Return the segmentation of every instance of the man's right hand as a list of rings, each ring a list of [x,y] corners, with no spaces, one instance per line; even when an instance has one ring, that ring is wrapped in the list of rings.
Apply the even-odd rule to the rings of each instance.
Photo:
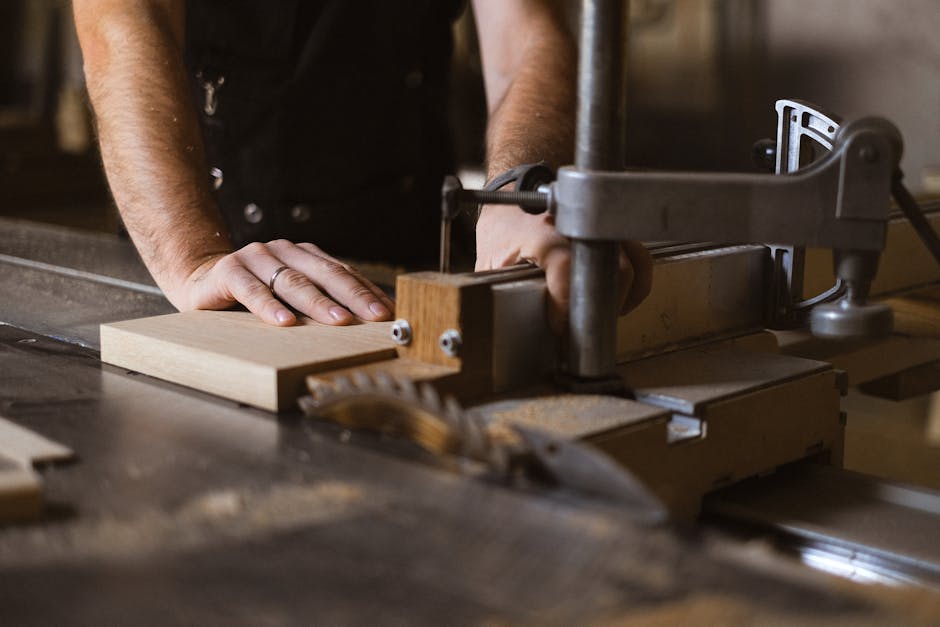
[[[225,309],[240,302],[266,323],[288,327],[296,322],[296,316],[285,304],[319,322],[334,325],[346,325],[358,318],[369,321],[390,320],[393,314],[395,304],[384,292],[353,268],[328,255],[315,245],[307,243],[295,244],[287,240],[277,240],[266,243],[252,243],[232,253],[213,256],[202,264],[176,289],[168,296],[179,309]],[[267,286],[275,272],[283,266],[287,268],[278,273],[272,290]]]

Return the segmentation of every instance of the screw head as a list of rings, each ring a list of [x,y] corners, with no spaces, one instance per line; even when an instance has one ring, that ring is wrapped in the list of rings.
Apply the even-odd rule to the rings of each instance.
[[[410,344],[412,337],[412,329],[408,321],[403,319],[398,319],[393,324],[391,330],[391,336],[394,343],[403,346]]]
[[[459,331],[453,329],[449,329],[444,331],[439,338],[439,346],[444,354],[450,357],[458,357],[462,344],[462,337]]]
[[[263,211],[256,203],[250,203],[244,207],[243,213],[246,221],[251,224],[258,224],[263,218]]]
[[[303,223],[308,221],[311,217],[311,210],[309,206],[304,204],[299,204],[291,208],[290,213],[291,219],[296,223]]]
[[[224,181],[224,176],[223,172],[220,168],[216,167],[212,167],[210,170],[210,183],[213,190],[215,191],[219,190],[222,186]]]

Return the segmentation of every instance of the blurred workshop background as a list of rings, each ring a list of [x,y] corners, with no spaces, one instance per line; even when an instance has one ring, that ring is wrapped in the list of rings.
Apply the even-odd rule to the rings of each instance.
[[[886,116],[900,126],[906,142],[903,164],[909,186],[916,192],[940,192],[940,43],[934,28],[940,21],[940,3],[932,0],[636,0],[631,3],[632,19],[628,132],[628,164],[639,167],[718,171],[751,169],[752,142],[773,135],[775,124],[774,100],[784,97],[807,99],[847,118],[871,114]],[[100,170],[83,82],[81,57],[67,0],[6,0],[0,4],[0,214],[113,232],[118,226]],[[470,173],[480,168],[485,109],[472,15],[467,11],[456,27],[453,124],[463,171]],[[578,1],[564,0],[571,24],[576,24]]]

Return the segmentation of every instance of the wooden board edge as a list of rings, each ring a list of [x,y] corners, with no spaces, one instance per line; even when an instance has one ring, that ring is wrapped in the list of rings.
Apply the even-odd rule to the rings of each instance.
[[[39,518],[43,512],[44,502],[41,479],[38,474],[30,468],[18,467],[0,469],[0,523],[7,522],[19,522]]]
[[[101,361],[186,387],[271,411],[277,411],[278,404],[277,389],[277,371],[272,367],[256,364],[215,352],[181,346],[172,342],[130,331],[108,324],[100,326]],[[207,376],[199,376],[201,383],[197,385],[192,378],[186,375],[193,371],[200,371],[198,364],[200,356],[213,361],[214,366]],[[236,371],[241,374],[236,378],[224,375],[228,371]]]

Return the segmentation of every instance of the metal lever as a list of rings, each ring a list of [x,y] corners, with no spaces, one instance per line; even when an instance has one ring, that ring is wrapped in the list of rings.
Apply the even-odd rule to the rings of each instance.
[[[832,150],[842,121],[839,117],[811,103],[794,99],[781,99],[774,104],[778,116],[776,141],[770,140],[755,145],[755,152],[763,148],[763,153],[754,154],[763,161],[770,161],[770,170],[778,175],[793,174],[814,160],[817,145],[828,151]],[[809,306],[825,303],[843,296],[844,290],[840,282],[822,294],[803,300],[803,288],[805,261],[805,247],[780,245],[775,243],[768,243],[773,262],[767,326],[774,329],[791,328],[805,323],[805,314]]]
[[[442,198],[440,244],[440,261],[439,268],[441,273],[449,273],[452,222],[463,209],[469,206],[476,207],[483,204],[517,205],[529,214],[545,213],[550,204],[550,196],[548,192],[538,191],[497,191],[464,189],[459,179],[454,176],[446,176],[442,186]]]

